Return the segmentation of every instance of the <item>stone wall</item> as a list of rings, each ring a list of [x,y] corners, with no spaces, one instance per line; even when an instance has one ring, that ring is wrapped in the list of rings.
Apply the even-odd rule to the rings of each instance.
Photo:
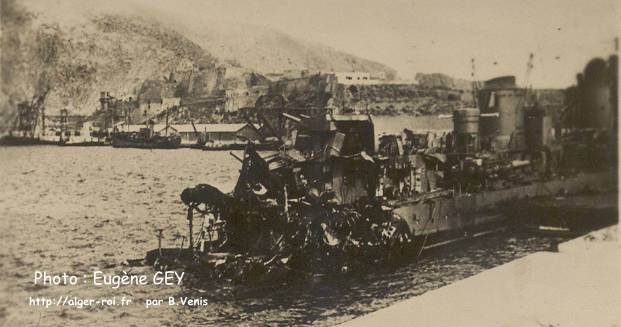
[[[399,114],[422,115],[431,115],[451,112],[455,108],[472,105],[472,94],[468,91],[422,87],[415,84],[378,84],[376,85],[338,85],[334,101],[335,105],[340,106],[346,112],[370,113],[374,115],[395,115]]]

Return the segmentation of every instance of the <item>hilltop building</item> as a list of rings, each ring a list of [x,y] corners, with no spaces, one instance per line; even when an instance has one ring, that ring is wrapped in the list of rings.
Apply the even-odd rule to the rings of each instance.
[[[350,85],[357,84],[366,84],[373,83],[379,83],[379,80],[371,80],[371,74],[367,72],[331,72],[336,78],[338,84]]]

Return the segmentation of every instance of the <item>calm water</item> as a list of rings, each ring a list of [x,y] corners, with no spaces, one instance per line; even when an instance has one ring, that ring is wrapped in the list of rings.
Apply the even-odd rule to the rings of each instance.
[[[237,296],[229,289],[209,287],[204,289],[154,286],[127,286],[114,290],[106,286],[96,287],[90,285],[34,287],[31,274],[36,270],[58,273],[67,272],[80,276],[96,270],[107,272],[131,271],[135,273],[153,273],[149,267],[131,268],[122,265],[124,260],[143,257],[146,251],[157,247],[156,229],[164,229],[164,246],[179,245],[186,230],[185,208],[178,196],[185,187],[201,183],[209,183],[231,190],[238,175],[239,163],[226,152],[207,152],[189,149],[167,150],[115,149],[109,147],[91,148],[67,148],[51,146],[35,147],[0,147],[0,242],[0,325],[17,326],[28,325],[57,326],[94,324],[147,326],[151,325],[304,324],[332,325],[387,306],[400,300],[415,296],[533,252],[547,249],[550,239],[501,234],[438,250],[424,257],[416,264],[409,264],[392,272],[348,279],[307,282],[262,292],[258,295]],[[130,296],[135,304],[125,307],[89,307],[84,309],[56,307],[28,307],[29,296],[58,297],[62,295],[90,298]],[[209,306],[194,308],[165,306],[147,309],[142,304],[146,298],[164,298],[181,295],[202,296],[209,299]]]

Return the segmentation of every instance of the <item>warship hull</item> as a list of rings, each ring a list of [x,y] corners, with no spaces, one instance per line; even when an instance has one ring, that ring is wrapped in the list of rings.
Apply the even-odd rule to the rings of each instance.
[[[126,135],[121,134],[119,135],[113,135],[111,144],[115,148],[130,148],[153,149],[176,149],[181,147],[181,142],[180,138],[176,137],[154,137],[148,138],[134,137]]]
[[[113,142],[112,145],[115,148],[130,148],[151,149],[175,149],[180,148],[180,144],[172,142],[129,142],[121,141],[119,142]]]
[[[39,145],[56,145],[60,142],[55,141],[42,139],[33,137],[29,137],[15,136],[7,135],[0,138],[0,145],[5,146],[16,146]]]
[[[591,190],[610,192],[616,192],[617,184],[616,172],[607,171],[605,172],[581,173],[568,178],[537,182],[532,184],[505,189],[468,194],[432,197],[416,201],[405,201],[392,204],[394,212],[406,221],[412,234],[419,242],[415,242],[420,246],[420,240],[424,240],[423,247],[454,240],[458,240],[496,229],[522,225],[529,221],[528,215],[520,215],[519,213],[527,213],[526,207],[515,205],[526,199],[541,197],[549,197],[561,194],[569,195]],[[575,223],[574,228],[578,229],[583,225],[599,224],[599,221],[588,221],[582,220]],[[550,217],[538,215],[543,223]]]
[[[395,247],[387,243],[365,246],[357,251],[363,261],[365,257],[371,262],[359,269],[352,267],[328,272],[315,270],[311,264],[308,270],[294,269],[285,265],[273,265],[271,260],[266,262],[266,255],[243,256],[233,253],[196,250],[185,248],[160,248],[148,252],[144,262],[157,267],[164,265],[181,266],[209,279],[217,279],[228,272],[237,270],[238,282],[275,282],[297,275],[304,277],[320,277],[327,274],[337,274],[368,270],[377,265],[372,264],[377,259],[369,259],[383,257],[381,267],[389,267],[391,262],[407,262],[416,259],[423,251],[451,243],[462,241],[499,231],[527,225],[533,222],[520,215],[515,215],[516,205],[532,198],[545,197],[549,198],[561,194],[567,196],[592,191],[612,193],[617,192],[616,171],[603,171],[599,172],[580,173],[572,176],[503,189],[469,194],[431,193],[416,200],[382,203],[406,223],[409,230],[409,241]],[[595,217],[586,213],[576,220],[575,228],[611,224],[611,217],[617,222],[618,216]],[[267,270],[260,273],[256,279],[252,276],[259,271],[252,272],[257,266]],[[337,255],[335,263],[341,261]]]

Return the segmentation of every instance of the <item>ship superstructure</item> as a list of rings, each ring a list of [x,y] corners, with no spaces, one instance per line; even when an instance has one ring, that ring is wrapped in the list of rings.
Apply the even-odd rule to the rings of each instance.
[[[459,108],[453,113],[454,131],[440,135],[432,133],[421,134],[406,130],[400,135],[381,135],[376,147],[372,117],[365,115],[336,115],[328,111],[318,112],[313,116],[282,112],[283,122],[279,128],[279,152],[259,153],[250,143],[245,150],[241,162],[240,176],[234,191],[227,195],[211,185],[201,184],[183,191],[181,198],[188,207],[189,235],[190,247],[183,252],[188,264],[206,276],[217,277],[235,275],[242,283],[249,276],[260,279],[279,273],[304,271],[312,275],[364,269],[369,266],[391,263],[401,256],[415,254],[430,246],[485,233],[506,225],[507,216],[502,214],[502,206],[520,199],[551,194],[579,192],[585,188],[616,188],[613,169],[615,162],[602,160],[594,167],[569,164],[564,158],[577,155],[563,146],[564,142],[585,130],[567,130],[562,134],[552,129],[549,117],[535,106],[527,110],[524,101],[525,91],[515,86],[514,77],[505,77],[488,81],[479,92],[479,108]],[[193,230],[195,216],[203,217],[203,229]],[[166,261],[159,251],[149,253],[149,260]],[[582,136],[582,143],[589,146],[600,139]],[[613,145],[605,144],[592,148],[596,153]]]

